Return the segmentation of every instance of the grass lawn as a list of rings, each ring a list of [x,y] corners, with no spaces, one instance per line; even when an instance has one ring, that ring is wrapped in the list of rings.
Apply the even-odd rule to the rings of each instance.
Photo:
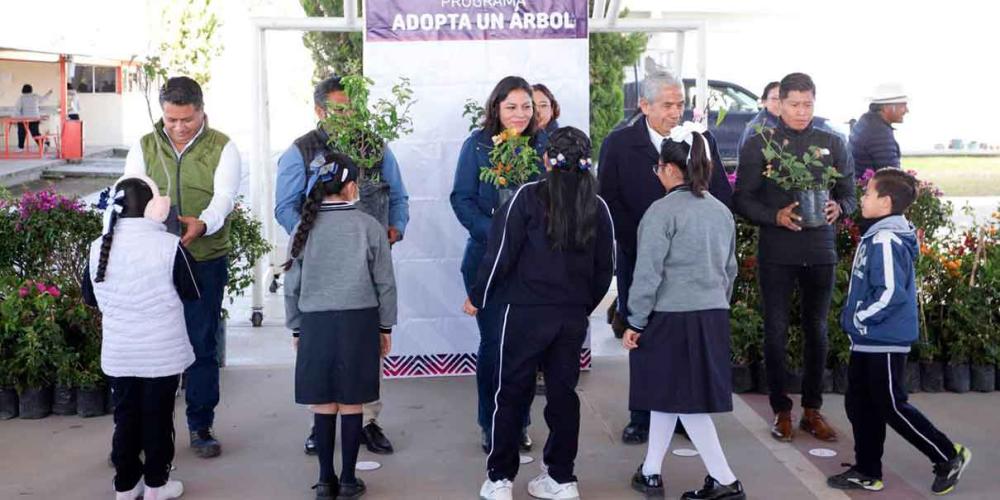
[[[1000,196],[1000,157],[903,157],[902,162],[902,167],[907,170],[911,169],[917,171],[920,179],[933,182],[948,196]]]

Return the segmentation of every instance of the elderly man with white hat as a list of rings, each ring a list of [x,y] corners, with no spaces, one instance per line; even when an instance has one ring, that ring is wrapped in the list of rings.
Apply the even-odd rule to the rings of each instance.
[[[908,112],[908,98],[901,85],[892,83],[878,85],[870,98],[869,111],[863,114],[851,130],[849,146],[854,162],[854,173],[860,177],[867,169],[876,170],[889,167],[899,168],[901,155],[899,146],[894,136],[893,124],[900,123]]]

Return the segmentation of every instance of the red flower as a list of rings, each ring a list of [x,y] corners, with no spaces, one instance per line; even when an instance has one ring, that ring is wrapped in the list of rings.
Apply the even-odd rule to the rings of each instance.
[[[52,296],[57,298],[61,296],[61,292],[57,286],[53,285],[46,290]]]
[[[29,289],[23,287],[19,289],[19,296],[22,298],[26,297],[29,293]]]

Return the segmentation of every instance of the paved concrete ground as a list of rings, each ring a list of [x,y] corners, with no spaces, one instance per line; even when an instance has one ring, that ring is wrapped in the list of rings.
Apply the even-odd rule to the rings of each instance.
[[[187,447],[182,400],[178,400],[176,421],[178,447],[174,477],[186,482],[186,498],[225,499],[308,499],[317,473],[315,460],[302,454],[301,444],[311,419],[306,411],[292,403],[291,346],[282,326],[278,297],[268,297],[264,328],[249,327],[246,299],[237,300],[229,327],[229,365],[223,372],[224,398],[218,410],[216,430],[224,445],[223,457],[208,461],[195,458]],[[383,468],[359,475],[369,483],[371,499],[474,499],[484,474],[485,457],[478,447],[478,429],[475,422],[476,392],[473,377],[388,380],[383,385],[384,412],[381,420],[398,452],[383,458],[362,451],[360,460],[378,460]],[[41,498],[110,499],[112,470],[106,464],[112,429],[110,416],[94,418],[52,417],[37,421],[12,420],[0,423],[0,499]],[[769,414],[765,395],[736,396],[734,412],[715,419],[731,465],[753,499],[839,499],[869,496],[861,493],[848,495],[825,488],[825,475],[842,470],[840,463],[852,461],[850,438],[841,395],[827,397],[827,416],[845,435],[833,447],[802,436],[792,446],[771,441],[767,433]],[[583,374],[580,386],[582,424],[577,472],[585,499],[639,499],[628,487],[628,479],[644,456],[644,447],[621,445],[618,436],[626,420],[627,358],[595,316],[593,371]],[[956,440],[970,445],[975,457],[953,499],[994,499],[999,497],[1000,427],[996,417],[1000,393],[986,394],[915,394],[912,400]],[[932,469],[921,455],[891,432],[886,445],[886,490],[877,496],[884,499],[928,498]],[[698,486],[705,473],[699,459],[668,455],[664,468],[668,498],[676,498],[685,490]],[[532,464],[524,466],[516,483],[515,498],[527,498],[526,482],[537,473],[545,432],[542,397],[533,406],[532,434],[536,443]],[[809,449],[826,446],[840,452],[835,458],[811,458]],[[672,447],[690,448],[688,441],[676,438]]]

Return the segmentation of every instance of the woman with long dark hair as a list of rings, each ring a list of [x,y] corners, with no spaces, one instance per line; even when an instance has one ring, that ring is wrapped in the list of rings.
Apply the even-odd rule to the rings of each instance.
[[[461,266],[462,277],[466,292],[470,293],[479,266],[485,252],[490,225],[494,213],[502,203],[500,192],[492,183],[480,181],[480,168],[490,166],[489,154],[495,146],[491,138],[512,127],[520,134],[531,138],[530,143],[541,156],[546,138],[545,134],[538,133],[535,122],[531,85],[521,77],[509,76],[499,81],[488,98],[485,107],[485,115],[480,128],[476,129],[464,142],[459,157],[450,200],[455,215],[469,233]],[[491,418],[494,408],[495,379],[499,356],[499,334],[503,317],[496,313],[497,308],[490,308],[475,318],[481,335],[477,358],[478,422],[481,428],[483,453],[488,453],[490,448]],[[525,452],[533,446],[526,430],[530,420],[525,416],[520,445]],[[510,185],[511,190],[516,190],[518,186]]]
[[[677,422],[681,421],[709,472],[702,489],[685,492],[682,499],[744,500],[742,484],[736,479],[724,455],[710,413],[732,412],[730,349],[729,301],[737,270],[735,256],[735,223],[728,208],[708,192],[712,165],[704,127],[689,122],[674,128],[662,145],[659,160],[653,170],[668,194],[652,204],[640,220],[634,280],[629,291],[629,327],[623,337],[623,346],[630,350],[630,410],[651,411],[647,455],[631,481],[632,487],[648,496],[663,496],[661,466]]]
[[[589,325],[588,316],[604,297],[613,275],[614,261],[613,223],[606,205],[597,195],[596,180],[591,170],[590,141],[583,132],[569,126],[553,132],[543,157],[548,173],[544,180],[523,185],[498,212],[491,225],[487,250],[464,308],[470,316],[494,309],[501,312],[500,361],[494,398],[497,406],[491,416],[492,444],[487,463],[488,476],[480,491],[480,499],[503,500],[512,498],[511,487],[519,466],[518,439],[521,424],[530,408],[536,371],[541,366],[546,384],[545,418],[550,431],[544,450],[542,473],[529,483],[528,491],[535,498],[566,499],[579,497],[574,468],[579,430],[579,400],[575,392],[580,370],[579,356]]]
[[[560,106],[554,95],[546,85],[539,83],[532,85],[533,91],[533,97],[535,108],[535,118],[536,126],[548,134],[552,133],[560,127],[558,122],[561,112]]]

